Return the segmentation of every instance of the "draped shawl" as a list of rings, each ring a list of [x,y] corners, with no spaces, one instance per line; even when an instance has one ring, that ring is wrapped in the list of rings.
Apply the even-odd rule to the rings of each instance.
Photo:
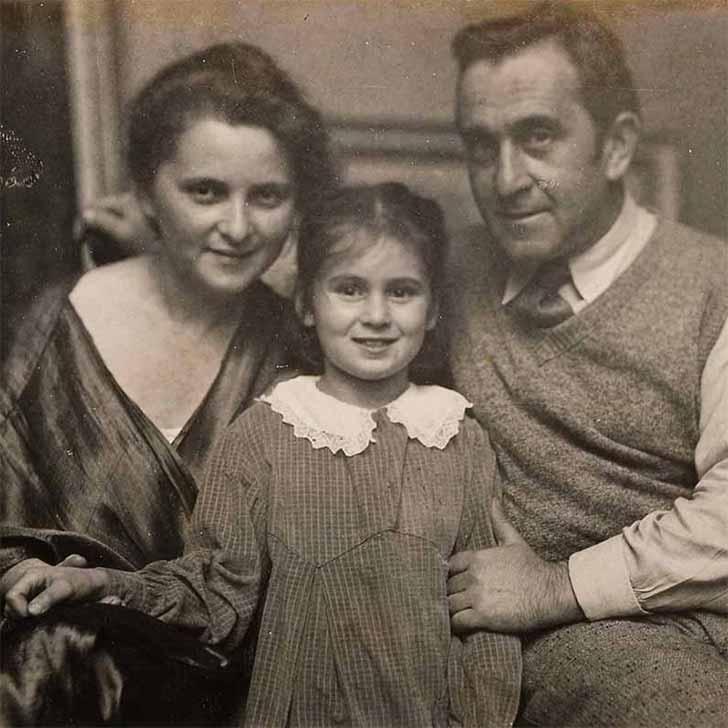
[[[82,553],[93,564],[133,570],[153,560],[174,558],[181,553],[185,527],[197,496],[197,481],[222,430],[269,384],[286,360],[282,332],[289,305],[262,284],[252,286],[241,309],[243,315],[209,393],[171,445],[135,404],[126,396],[104,364],[88,332],[67,298],[70,286],[65,283],[47,291],[23,320],[15,344],[4,362],[0,398],[0,574],[21,559],[34,556],[53,563],[69,553]]]

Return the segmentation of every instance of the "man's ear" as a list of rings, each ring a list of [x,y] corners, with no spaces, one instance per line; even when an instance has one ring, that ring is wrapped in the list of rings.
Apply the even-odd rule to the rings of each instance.
[[[432,331],[437,324],[439,318],[440,312],[440,308],[438,300],[433,300],[430,304],[427,317],[426,328],[427,331]]]
[[[605,174],[609,181],[614,182],[621,180],[627,173],[636,151],[641,131],[641,121],[636,113],[628,111],[622,111],[613,121],[606,133],[603,141],[602,156]]]
[[[296,291],[294,298],[294,305],[297,316],[304,326],[309,327],[313,327],[315,324],[315,320],[313,314],[308,306],[305,304],[303,295],[301,291]]]

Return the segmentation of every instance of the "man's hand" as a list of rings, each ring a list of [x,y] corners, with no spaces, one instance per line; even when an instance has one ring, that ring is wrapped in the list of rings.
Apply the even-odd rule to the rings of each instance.
[[[498,546],[483,550],[461,552],[452,557],[449,565],[448,598],[453,630],[460,631],[482,628],[502,632],[526,632],[551,626],[583,620],[584,616],[575,598],[570,581],[566,562],[547,562],[536,554],[507,519],[498,500],[493,501],[493,526]]]
[[[95,601],[107,597],[108,575],[103,569],[74,567],[61,565],[51,566],[39,561],[38,563],[27,567],[24,572],[8,590],[5,595],[4,613],[6,617],[21,618],[43,614],[56,604],[68,601]]]
[[[130,255],[137,254],[148,248],[151,242],[155,240],[156,236],[135,195],[130,192],[113,195],[109,195],[98,200],[90,207],[84,210],[77,222],[76,238],[82,238],[86,230],[93,230],[111,238],[121,249]]]

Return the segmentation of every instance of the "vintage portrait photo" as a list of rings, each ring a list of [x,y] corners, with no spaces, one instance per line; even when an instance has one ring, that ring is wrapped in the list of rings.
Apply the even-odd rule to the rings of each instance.
[[[240,726],[258,728],[725,728],[728,682],[728,8],[726,0],[0,0],[0,726]]]

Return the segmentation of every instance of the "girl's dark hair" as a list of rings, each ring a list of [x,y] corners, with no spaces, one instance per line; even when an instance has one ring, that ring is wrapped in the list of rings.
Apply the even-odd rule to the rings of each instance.
[[[412,246],[422,259],[432,294],[433,303],[439,306],[445,284],[445,270],[448,248],[448,241],[442,209],[436,201],[417,195],[402,183],[388,182],[380,184],[342,187],[322,197],[314,208],[302,219],[299,229],[297,255],[298,274],[296,288],[296,300],[303,311],[311,309],[314,284],[326,260],[334,253],[342,253],[342,243],[358,244],[363,235],[374,244],[385,236],[390,237]],[[413,380],[423,382],[436,380],[445,360],[445,345],[438,326],[426,336],[422,350],[409,369]],[[323,359],[315,334],[309,329],[303,329],[300,356],[311,371],[321,371]]]
[[[328,136],[320,114],[306,102],[299,88],[268,54],[257,47],[239,42],[230,42],[212,46],[165,67],[142,88],[130,105],[128,116],[127,163],[132,180],[141,190],[148,190],[161,164],[174,155],[178,139],[192,122],[208,116],[233,125],[249,125],[267,129],[281,146],[292,169],[299,209],[304,211],[312,205],[317,196],[335,185],[336,176],[329,148]]]

